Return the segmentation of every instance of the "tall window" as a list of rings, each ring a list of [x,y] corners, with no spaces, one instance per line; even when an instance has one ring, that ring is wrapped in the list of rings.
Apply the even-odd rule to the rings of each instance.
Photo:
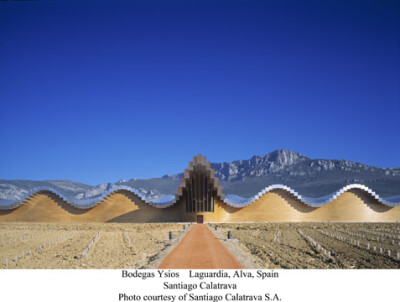
[[[213,188],[205,172],[195,172],[190,175],[190,179],[185,189],[183,196],[186,201],[186,212],[214,212],[214,200],[216,193]]]

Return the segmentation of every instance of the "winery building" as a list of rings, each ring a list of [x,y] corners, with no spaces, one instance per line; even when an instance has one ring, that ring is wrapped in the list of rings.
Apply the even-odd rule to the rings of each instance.
[[[145,198],[137,190],[127,186],[119,186],[94,199],[78,200],[65,197],[54,189],[50,187],[43,187],[35,188],[20,200],[0,205],[0,222],[10,221],[33,222],[199,222],[295,222],[387,222],[400,221],[400,196],[382,198],[366,186],[358,184],[349,185],[332,194],[318,198],[310,198],[302,196],[289,187],[279,184],[269,186],[251,198],[244,198],[234,195],[224,195],[215,172],[203,156],[196,155],[185,171],[176,195],[166,195],[151,199]]]

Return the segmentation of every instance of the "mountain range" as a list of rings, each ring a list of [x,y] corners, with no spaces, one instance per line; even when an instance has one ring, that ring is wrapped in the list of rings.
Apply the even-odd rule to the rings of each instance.
[[[250,159],[219,163],[211,163],[211,167],[215,170],[215,175],[219,178],[224,194],[233,194],[245,197],[249,197],[256,194],[267,186],[273,184],[285,184],[303,195],[311,197],[317,197],[329,194],[348,184],[355,183],[363,184],[374,190],[383,197],[396,195],[400,195],[400,168],[380,168],[346,160],[311,159],[299,153],[284,149],[280,149],[264,155],[251,157]],[[145,196],[154,198],[166,194],[176,195],[183,173],[171,175],[165,175],[159,178],[141,179],[133,178],[127,181],[122,179],[115,183],[106,183],[93,186],[67,180],[51,180],[43,181],[21,180],[0,180],[0,200],[17,200],[32,189],[39,186],[50,186],[66,196],[81,199],[92,198],[100,195],[108,190],[120,185],[129,186],[137,189]]]

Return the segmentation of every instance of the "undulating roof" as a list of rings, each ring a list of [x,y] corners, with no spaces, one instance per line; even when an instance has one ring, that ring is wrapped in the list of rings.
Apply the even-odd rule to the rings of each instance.
[[[198,155],[193,158],[193,162],[189,162],[189,168],[184,170],[184,176],[181,180],[181,185],[178,187],[176,195],[165,195],[155,198],[149,198],[140,193],[138,190],[128,186],[117,186],[94,198],[88,199],[79,199],[65,196],[52,187],[38,187],[25,194],[20,200],[0,201],[0,210],[7,210],[16,208],[22,205],[35,195],[44,192],[50,192],[56,195],[68,204],[74,207],[82,209],[89,209],[94,207],[100,203],[109,196],[115,193],[124,191],[129,192],[135,195],[145,203],[156,208],[166,208],[175,204],[182,196],[184,190],[190,180],[190,175],[196,171],[204,172],[210,180],[212,188],[216,192],[218,199],[232,207],[239,208],[245,207],[257,201],[260,197],[269,192],[280,191],[284,191],[300,202],[308,206],[316,208],[323,206],[333,201],[345,192],[353,190],[361,191],[369,195],[376,201],[389,207],[400,206],[400,195],[382,198],[371,189],[364,185],[360,184],[350,184],[331,194],[315,198],[302,196],[290,187],[282,184],[276,184],[268,186],[257,194],[249,198],[245,198],[235,195],[229,194],[225,196],[222,192],[222,188],[219,185],[219,180],[215,175],[215,171],[210,166],[210,162],[206,161],[204,156]]]

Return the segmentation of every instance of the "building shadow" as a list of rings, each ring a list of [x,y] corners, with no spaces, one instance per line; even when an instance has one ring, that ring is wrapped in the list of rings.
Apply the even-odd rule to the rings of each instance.
[[[231,206],[227,204],[222,201],[218,200],[214,200],[215,204],[218,204],[218,206],[223,208],[223,210],[230,214],[234,214],[243,209],[244,208],[238,208]],[[215,208],[215,205],[214,206]]]
[[[274,193],[285,200],[292,208],[302,213],[308,213],[312,212],[318,208],[315,208],[307,205],[300,201],[299,201],[293,196],[284,190],[279,189],[275,189],[277,190],[270,191],[264,194],[263,196],[270,193]],[[239,208],[233,207],[223,202],[219,202],[225,207],[225,211],[230,214],[234,214],[258,202],[260,202],[260,198],[252,203],[244,207]]]
[[[4,210],[0,210],[0,216],[5,216],[10,214],[19,208],[15,208],[15,209]]]
[[[22,208],[22,207],[29,206],[28,204],[36,197],[39,195],[41,195],[45,196],[55,203],[58,206],[64,210],[72,214],[76,215],[80,215],[85,213],[90,209],[80,209],[76,208],[69,204],[61,198],[56,194],[52,192],[43,190],[43,191],[36,192],[33,194],[24,199],[24,201],[17,207],[13,209],[0,211],[0,216],[8,215]]]
[[[312,207],[300,201],[295,197],[291,194],[284,190],[280,189],[275,189],[277,190],[270,191],[276,194],[282,198],[294,209],[302,213],[310,213],[318,209],[318,207]]]
[[[45,196],[52,200],[54,202],[61,208],[71,214],[77,215],[81,215],[86,213],[91,209],[80,209],[75,207],[71,205],[61,198],[56,194],[49,191],[40,191],[40,193],[36,195],[38,195],[40,194]]]
[[[126,223],[133,222],[131,223],[140,222],[179,222],[183,219],[180,216],[179,210],[177,204],[175,204],[167,208],[157,208],[150,205],[145,202],[133,193],[129,191],[122,190],[115,192],[125,196],[139,208],[136,209],[117,216],[107,221],[108,222],[122,222]]]
[[[355,195],[359,198],[371,209],[376,212],[383,213],[384,213],[392,209],[392,207],[383,204],[378,201],[368,193],[363,190],[355,188],[348,191]]]

